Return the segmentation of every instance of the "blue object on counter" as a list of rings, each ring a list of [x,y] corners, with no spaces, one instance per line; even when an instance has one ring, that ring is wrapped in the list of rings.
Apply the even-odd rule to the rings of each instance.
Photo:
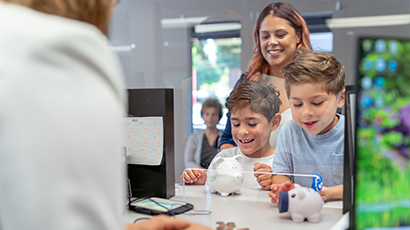
[[[323,184],[322,177],[318,174],[314,173],[313,176],[314,174],[313,181],[311,187],[313,189],[319,193],[321,192]]]

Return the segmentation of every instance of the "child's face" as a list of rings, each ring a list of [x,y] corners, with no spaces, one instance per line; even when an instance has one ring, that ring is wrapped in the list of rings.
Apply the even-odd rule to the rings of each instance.
[[[271,131],[276,129],[280,122],[280,115],[275,116],[272,121],[268,122],[267,118],[263,115],[259,113],[254,113],[249,105],[243,109],[231,114],[232,134],[233,139],[239,148],[241,149],[242,153],[249,157],[256,158],[264,157],[269,155],[269,151],[271,147],[269,141]]]
[[[207,127],[216,127],[219,121],[219,116],[218,112],[215,108],[211,107],[209,107],[204,109],[202,117]]]
[[[318,83],[304,83],[302,84],[292,85],[290,91],[289,100],[294,121],[308,133],[312,135],[319,135],[327,133],[335,127],[337,123],[336,115],[335,115],[337,108],[341,108],[344,104],[344,92],[338,97],[332,94],[328,94],[323,88],[322,84]]]

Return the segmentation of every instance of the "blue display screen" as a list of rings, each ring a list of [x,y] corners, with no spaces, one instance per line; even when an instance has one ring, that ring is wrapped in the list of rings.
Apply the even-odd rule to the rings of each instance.
[[[356,175],[354,220],[356,229],[389,229],[393,227],[401,227],[393,229],[409,229],[410,223],[410,85],[410,40],[383,38],[361,38],[359,42],[360,55],[358,65],[358,82],[359,89],[357,98],[356,143]]]
[[[149,209],[166,212],[173,209],[177,208],[181,206],[181,203],[179,202],[168,200],[164,200],[156,198],[151,198],[153,199],[148,199],[131,205],[142,207]]]

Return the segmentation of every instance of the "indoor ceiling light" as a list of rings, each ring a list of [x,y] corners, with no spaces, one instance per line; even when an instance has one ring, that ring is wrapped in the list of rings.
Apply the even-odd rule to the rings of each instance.
[[[161,27],[164,28],[183,28],[192,27],[198,24],[199,24],[208,18],[209,17],[189,17],[187,18],[183,17],[181,18],[177,18],[161,19]]]
[[[326,19],[326,25],[330,28],[341,28],[364,27],[386,26],[399,25],[403,25],[410,24],[410,14],[399,14],[397,15],[390,15],[376,16],[358,17],[336,18]]]
[[[210,24],[200,24],[195,26],[195,33],[205,33],[216,32],[225,31],[240,30],[241,28],[241,24],[239,23],[212,23]]]

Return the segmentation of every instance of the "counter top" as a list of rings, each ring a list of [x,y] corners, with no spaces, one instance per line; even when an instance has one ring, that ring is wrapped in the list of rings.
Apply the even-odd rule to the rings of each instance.
[[[201,223],[215,230],[219,226],[217,222],[221,221],[225,223],[234,222],[238,230],[242,228],[251,230],[272,229],[301,229],[305,230],[330,229],[342,218],[342,201],[334,201],[325,203],[321,211],[321,219],[319,223],[311,223],[306,221],[301,223],[296,223],[292,221],[290,215],[286,213],[279,213],[277,204],[272,204],[268,195],[268,191],[257,189],[242,188],[240,195],[232,195],[225,197],[211,193],[209,187],[205,185],[190,185],[184,186],[176,183],[176,196],[170,200],[183,201],[194,204],[194,210],[185,213],[177,216],[177,218],[181,218]],[[127,211],[124,217],[125,223],[132,223],[135,219],[146,216],[132,211]],[[207,210],[212,212],[208,215],[198,215],[197,210]]]

